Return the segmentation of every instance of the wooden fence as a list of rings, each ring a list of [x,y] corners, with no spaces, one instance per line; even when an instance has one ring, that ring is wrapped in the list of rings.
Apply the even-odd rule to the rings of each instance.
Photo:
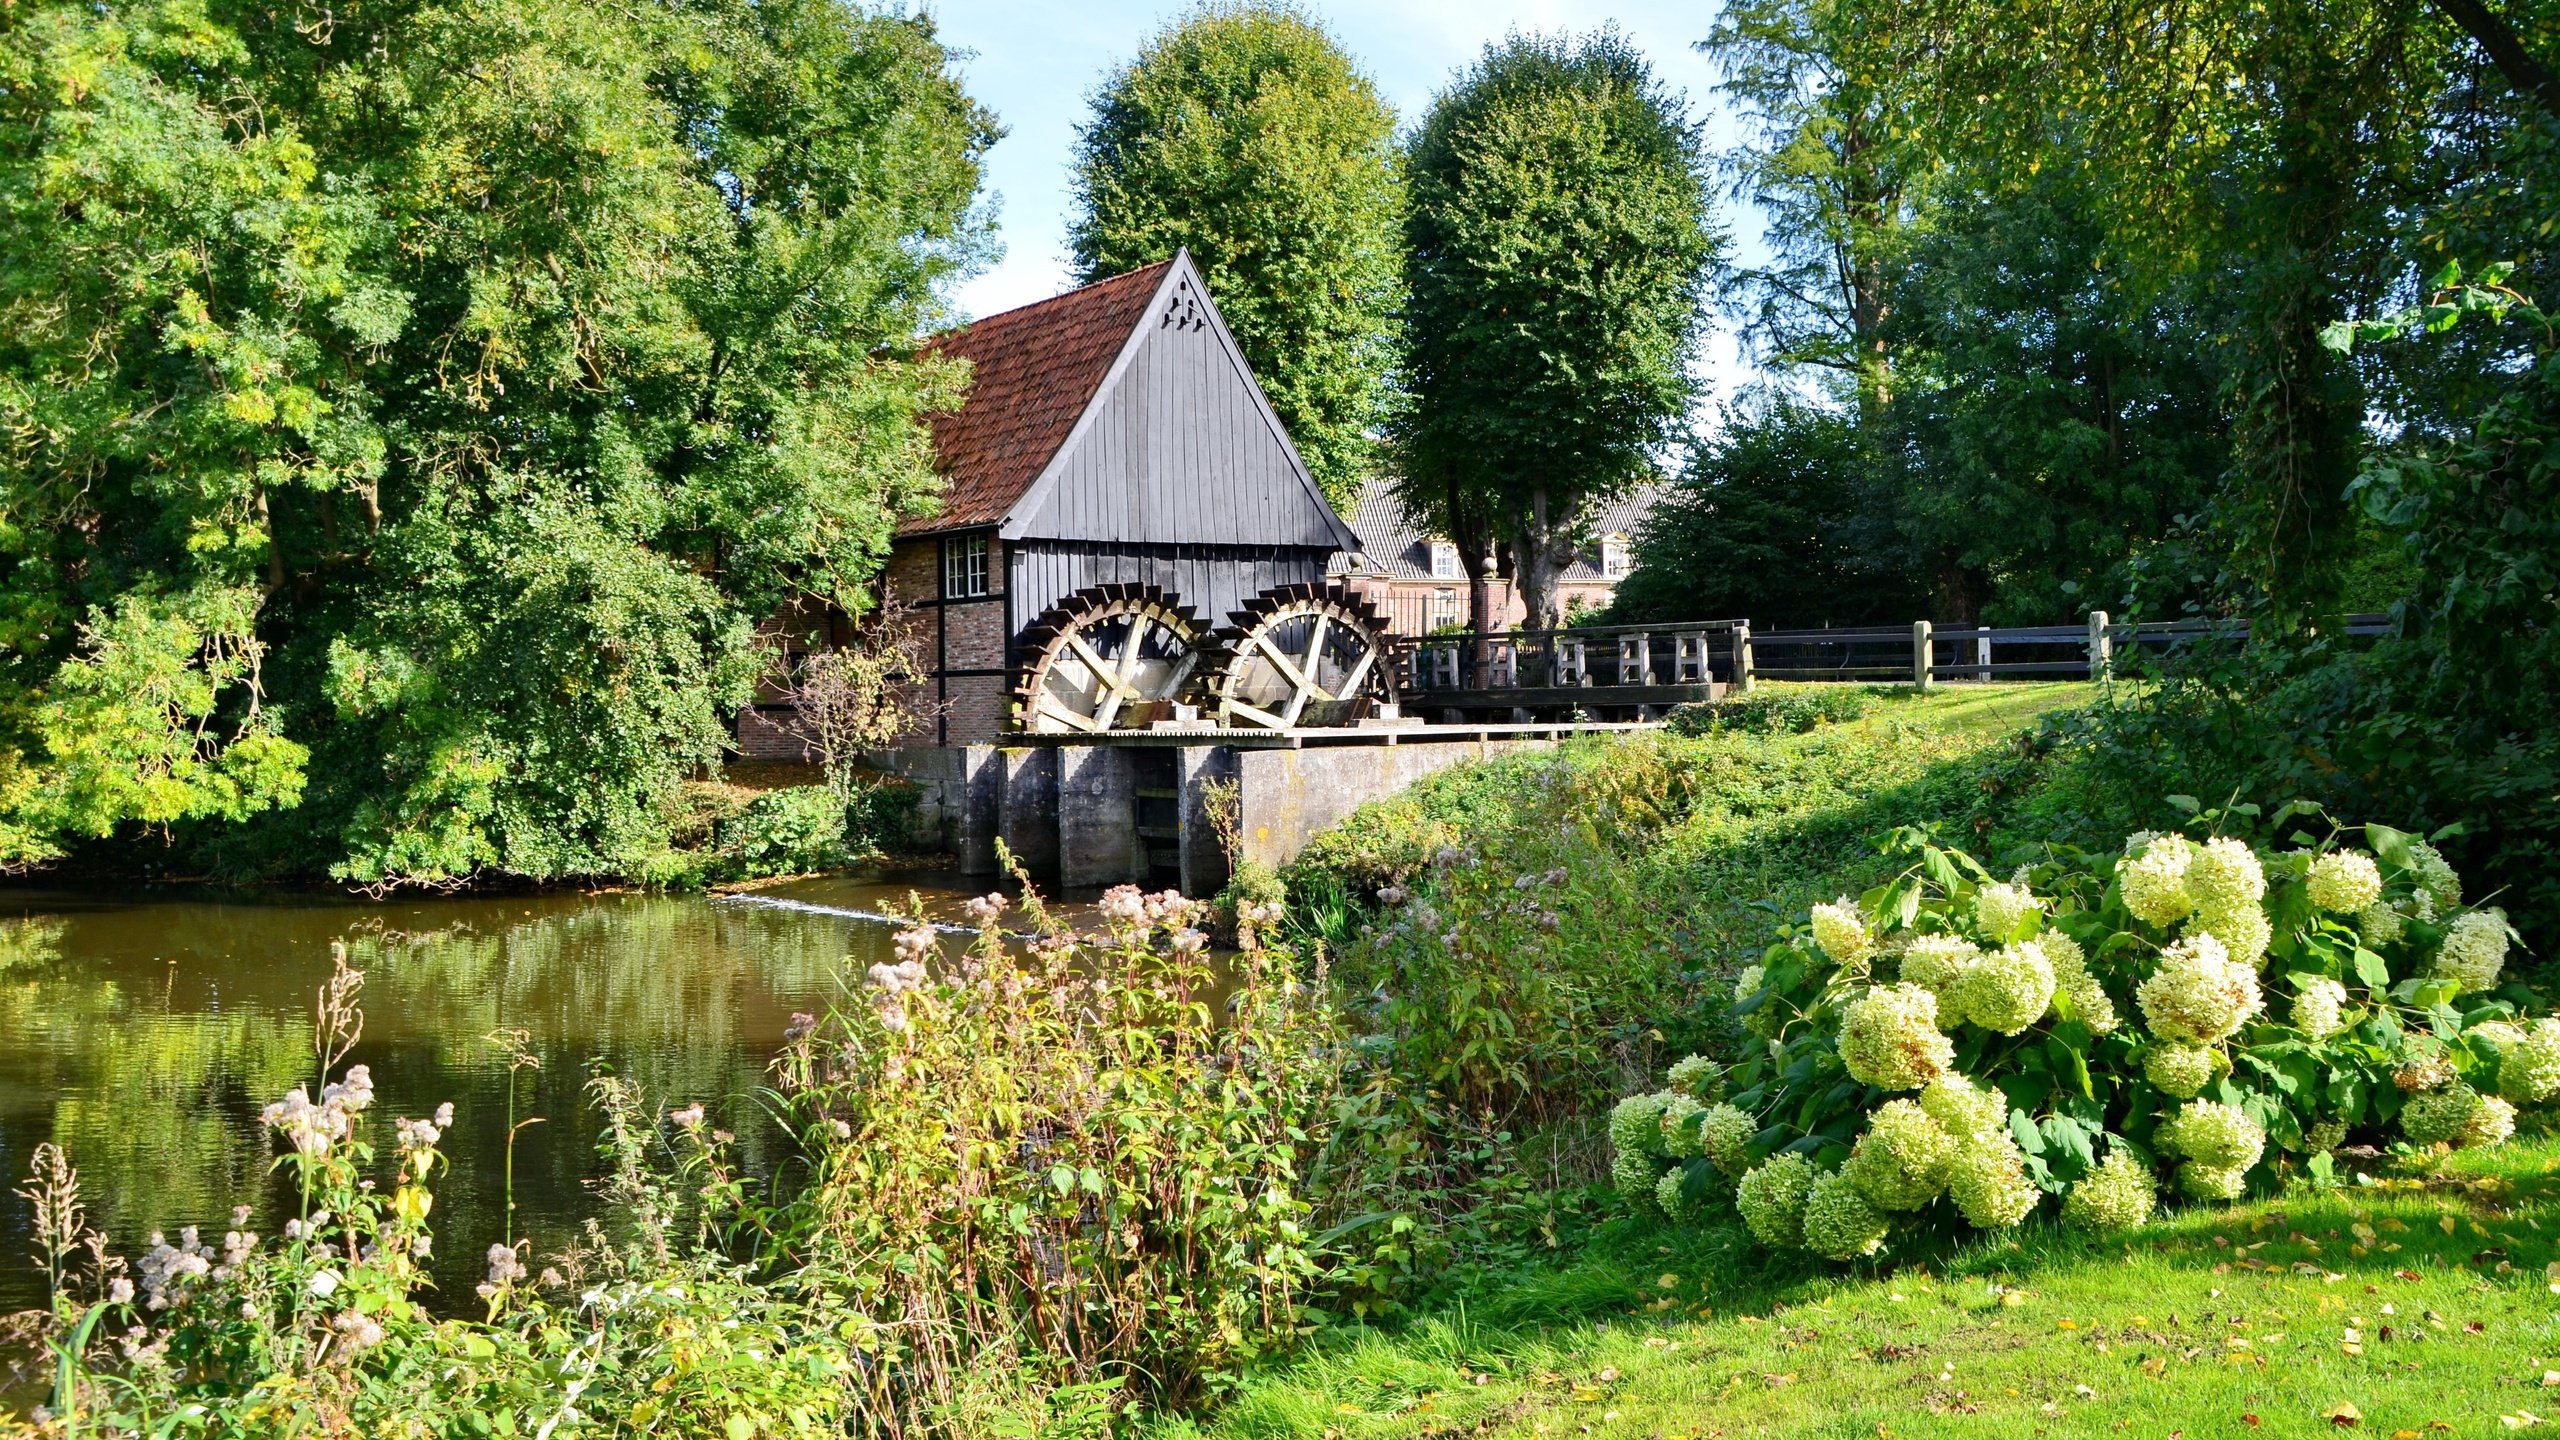
[[[2113,622],[2105,612],[2092,612],[2084,625],[2012,627],[1939,627],[1926,620],[1902,626],[1807,630],[1755,630],[1747,620],[1400,638],[1390,644],[1389,659],[1407,696],[1422,701],[1480,696],[1522,706],[1562,702],[1595,690],[1616,692],[1588,699],[1620,704],[1677,703],[1707,686],[1746,690],[1757,680],[1909,683],[1926,688],[1941,682],[2097,678],[2111,673],[2125,652],[2163,653],[2179,647],[2246,644],[2250,634],[2246,621]],[[2350,637],[2377,637],[2389,629],[2386,615],[2347,616],[2343,632]]]

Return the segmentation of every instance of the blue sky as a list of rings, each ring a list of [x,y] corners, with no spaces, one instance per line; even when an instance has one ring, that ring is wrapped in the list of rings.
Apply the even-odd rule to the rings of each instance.
[[[1003,257],[957,292],[961,309],[972,318],[1047,297],[1069,287],[1065,237],[1073,127],[1085,115],[1087,96],[1107,71],[1125,62],[1168,20],[1189,7],[1181,0],[923,0],[947,44],[973,53],[961,66],[970,91],[998,114],[1010,133],[989,154],[988,187],[997,198]],[[1714,94],[1715,68],[1689,46],[1704,34],[1715,10],[1711,0],[1635,0],[1599,5],[1530,0],[1316,0],[1311,7],[1377,83],[1402,120],[1409,122],[1451,77],[1509,31],[1587,30],[1612,20],[1650,55],[1661,78],[1688,95],[1693,115],[1708,120],[1710,144],[1729,143],[1733,131]],[[1746,375],[1730,334],[1713,336],[1701,366],[1712,388],[1724,392]],[[1755,225],[1727,204],[1719,215],[1744,259],[1757,249]]]

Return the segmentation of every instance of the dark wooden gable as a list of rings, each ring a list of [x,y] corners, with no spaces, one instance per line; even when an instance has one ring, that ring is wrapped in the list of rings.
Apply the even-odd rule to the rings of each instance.
[[[1130,544],[1237,545],[1356,549],[1359,541],[1326,503],[1266,400],[1186,251],[1167,266],[1151,300],[1074,427],[1007,516],[1000,531],[1004,538]]]

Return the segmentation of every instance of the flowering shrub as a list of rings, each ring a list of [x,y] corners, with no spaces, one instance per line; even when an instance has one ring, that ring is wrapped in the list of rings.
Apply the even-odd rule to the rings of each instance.
[[[2371,825],[2316,846],[2269,853],[2234,835],[2134,835],[2116,855],[2069,853],[1998,879],[1972,857],[1900,831],[1901,873],[1861,897],[1820,904],[1741,976],[1729,1012],[1744,1037],[1731,1056],[1683,1060],[1672,1089],[1623,1100],[1611,1130],[1618,1187],[1642,1208],[1679,1213],[1726,1195],[1761,1242],[1844,1260],[1878,1252],[1900,1231],[2015,1227],[2053,1196],[2065,1222],[2098,1232],[2146,1224],[2164,1178],[2193,1201],[2228,1202],[2291,1171],[2327,1182],[2334,1148],[2353,1137],[2410,1149],[2498,1144],[2513,1133],[2518,1108],[2560,1095],[2560,1017],[2522,1018],[2530,993],[2500,984],[2512,936],[2501,911],[2461,908],[2461,880],[2429,845]]]

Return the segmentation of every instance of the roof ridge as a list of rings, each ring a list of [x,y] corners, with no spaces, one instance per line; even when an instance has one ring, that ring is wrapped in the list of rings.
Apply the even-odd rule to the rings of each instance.
[[[1090,297],[1093,293],[1152,272],[1159,272],[1173,265],[1171,258],[1085,283],[1042,299],[1027,302],[985,315],[927,336],[924,343],[930,345],[983,325],[1078,297]]]

